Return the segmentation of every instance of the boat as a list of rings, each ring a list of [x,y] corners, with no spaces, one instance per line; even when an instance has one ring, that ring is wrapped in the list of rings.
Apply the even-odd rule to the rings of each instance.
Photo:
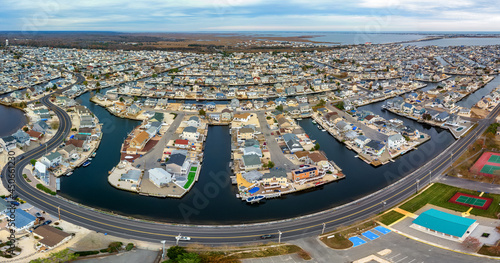
[[[319,125],[317,125],[317,128],[321,130],[323,128]]]
[[[135,157],[131,156],[125,156],[125,159],[133,159]]]
[[[327,130],[325,129],[320,130],[324,132]]]
[[[81,166],[86,167],[89,165],[90,165],[90,161],[85,161],[87,162],[83,163],[84,164]]]
[[[297,118],[297,120],[302,120],[302,118]]]
[[[265,196],[263,195],[256,195],[258,196],[253,196],[246,199],[246,202],[251,203],[257,202],[265,198]]]
[[[86,159],[90,161],[93,159],[91,158]]]
[[[73,174],[73,172],[69,171],[71,172],[66,173],[66,176],[69,176]]]
[[[314,124],[318,123],[313,119],[312,122]]]
[[[95,157],[96,156],[96,152],[94,152],[91,156],[91,157]]]

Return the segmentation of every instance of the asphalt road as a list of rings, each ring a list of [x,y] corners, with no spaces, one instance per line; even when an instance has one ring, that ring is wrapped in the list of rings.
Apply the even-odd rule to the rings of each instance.
[[[416,192],[416,188],[428,183],[430,174],[435,177],[443,173],[450,164],[451,153],[458,156],[481,134],[494,119],[500,110],[500,104],[492,112],[487,119],[480,121],[477,128],[464,137],[456,141],[445,151],[422,167],[392,185],[351,203],[329,210],[303,217],[261,224],[212,226],[204,226],[157,223],[135,220],[99,212],[79,205],[61,198],[48,195],[28,185],[22,177],[22,167],[29,163],[30,159],[40,157],[45,150],[45,144],[28,153],[24,154],[24,158],[18,161],[15,169],[16,187],[16,194],[31,204],[52,214],[57,215],[58,207],[60,208],[62,219],[89,229],[120,237],[155,242],[166,239],[169,244],[175,242],[174,237],[182,233],[182,235],[191,237],[191,241],[183,241],[202,243],[210,245],[227,244],[244,244],[252,242],[261,242],[260,235],[267,234],[273,234],[273,241],[277,241],[278,231],[282,233],[282,241],[292,240],[321,233],[324,222],[326,231],[331,230],[340,225],[346,225],[365,218],[396,205]],[[60,120],[60,128],[57,133],[48,143],[48,148],[52,149],[58,146],[67,135],[71,126],[70,120],[66,112],[52,105],[45,97],[42,102],[52,108]],[[4,185],[7,186],[6,177],[7,168],[2,171]]]

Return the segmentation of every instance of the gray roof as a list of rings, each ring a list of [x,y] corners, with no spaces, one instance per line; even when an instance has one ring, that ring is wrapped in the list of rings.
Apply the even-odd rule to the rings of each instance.
[[[197,132],[197,128],[192,126],[187,126],[189,127],[185,127],[183,131],[184,132],[192,133],[196,133]]]
[[[61,157],[61,154],[58,152],[54,152],[52,153],[51,153],[45,156],[49,161],[52,161],[59,157]]]
[[[137,170],[130,170],[126,173],[121,175],[121,180],[131,180],[138,181],[140,177],[141,173],[141,171]]]
[[[169,160],[166,163],[166,165],[173,164],[175,164],[179,166],[182,166],[187,156],[179,153],[172,153],[170,156]]]
[[[263,175],[263,178],[275,178],[273,177],[280,178],[286,178],[287,176],[286,171],[284,169],[277,168],[269,170],[269,172]]]
[[[259,157],[255,155],[251,154],[253,155],[243,155],[243,161],[245,166],[249,166],[260,165],[261,163],[261,161]]]
[[[246,181],[250,182],[254,182],[260,180],[263,176],[263,174],[258,171],[255,170],[247,172],[243,173],[242,172],[242,176]]]

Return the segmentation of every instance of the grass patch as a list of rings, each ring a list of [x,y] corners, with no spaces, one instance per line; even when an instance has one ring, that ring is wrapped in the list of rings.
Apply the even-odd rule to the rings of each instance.
[[[196,174],[195,172],[190,172],[188,175],[188,179],[186,183],[183,188],[186,189],[188,189],[194,181]]]
[[[37,184],[36,187],[41,190],[47,193],[52,195],[56,195],[56,192],[55,192],[41,184]]]
[[[404,204],[400,206],[400,208],[413,213],[415,212],[427,204],[430,204],[460,212],[466,212],[470,207],[448,202],[449,199],[457,192],[475,195],[479,195],[478,191],[469,190],[446,185],[439,183],[435,183],[429,188],[417,196],[416,196]],[[493,202],[487,210],[476,209],[472,209],[471,214],[491,218],[497,218],[497,215],[500,211],[500,206],[495,205],[500,202],[500,195],[494,194],[484,194],[483,197],[494,198]]]
[[[198,167],[194,166],[190,168],[191,173],[192,172],[196,172]]]
[[[301,248],[295,245],[285,245],[281,246],[269,247],[264,247],[261,249],[256,250],[252,251],[247,251],[239,253],[236,253],[230,256],[232,258],[237,259],[258,258],[275,256],[282,255],[297,253],[299,253],[304,256],[308,254],[310,259],[310,255],[305,251]]]
[[[400,213],[393,210],[386,213],[384,214],[379,217],[379,221],[384,224],[387,225],[389,225],[404,217],[404,215]]]
[[[353,246],[353,244],[347,237],[340,234],[334,234],[334,236],[330,238],[326,237],[326,236],[319,239],[329,247],[335,249],[345,249],[349,248]]]

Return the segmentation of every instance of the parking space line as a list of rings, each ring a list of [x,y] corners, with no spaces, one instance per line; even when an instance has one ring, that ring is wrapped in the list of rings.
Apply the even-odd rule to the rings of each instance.
[[[398,254],[391,256],[393,257],[388,257],[389,260],[392,260],[394,258],[400,256],[398,255],[402,255],[399,253]]]
[[[396,263],[401,261],[409,257],[407,256],[406,256],[394,262]]]

